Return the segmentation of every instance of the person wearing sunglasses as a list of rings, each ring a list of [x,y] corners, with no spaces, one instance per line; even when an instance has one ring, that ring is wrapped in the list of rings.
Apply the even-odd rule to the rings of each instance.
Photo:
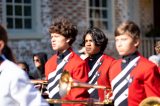
[[[45,64],[47,61],[47,54],[43,52],[41,52],[33,54],[33,60],[36,70],[34,72],[33,77],[36,79],[45,80],[46,79],[45,76]]]

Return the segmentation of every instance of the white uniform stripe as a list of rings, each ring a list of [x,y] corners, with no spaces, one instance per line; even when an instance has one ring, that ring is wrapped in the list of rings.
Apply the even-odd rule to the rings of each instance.
[[[97,76],[97,71],[94,76],[93,76],[89,82],[89,84],[93,84],[92,83]]]
[[[56,87],[52,89],[52,90],[49,94],[49,98],[52,98],[55,94],[59,92],[59,85],[56,86]]]
[[[113,99],[115,96],[122,87],[128,83],[128,80],[124,79],[115,89],[113,93]],[[128,74],[127,79],[129,79],[130,75],[129,76]]]
[[[49,79],[55,76],[58,70],[61,69],[68,60],[69,57],[71,53],[69,54],[63,59],[61,63],[59,63],[56,69],[56,70],[49,74],[48,79]]]
[[[57,75],[57,77],[53,80],[55,81],[53,81],[50,83],[49,83],[47,88],[49,89],[51,87],[58,81],[56,80],[59,80],[61,76],[61,74]]]
[[[100,61],[103,55],[96,61],[96,62],[92,68],[89,72],[88,76],[89,74],[89,78],[93,73],[96,68],[100,63]]]
[[[96,88],[91,88],[88,90],[89,94],[91,94],[95,89]],[[94,83],[97,84],[97,83],[98,82]]]
[[[96,89],[92,88],[91,88],[88,90],[89,94],[90,94]]]
[[[51,98],[56,94],[59,92],[59,84],[55,85],[60,78],[62,73],[59,73],[58,75],[58,70],[59,72],[62,67],[63,69],[63,67],[68,61],[69,57],[71,53],[69,54],[63,59],[61,63],[59,63],[56,69],[56,70],[49,74],[48,78],[50,81],[50,79],[55,77],[55,79],[51,82],[49,81],[48,87],[47,85],[48,91],[51,87],[55,86],[49,93],[49,97]]]
[[[53,78],[56,74],[58,71],[58,70],[62,68],[66,62],[64,61],[63,61],[57,66],[56,70],[49,74],[48,79]]]
[[[55,72],[51,72],[48,76],[48,80],[49,79],[55,76],[57,71],[53,71]]]
[[[114,106],[118,106],[119,104],[127,98],[128,98],[128,89],[126,89],[114,102]]]
[[[131,67],[132,69],[132,65],[133,67],[138,60],[139,60],[140,56],[137,57],[128,64],[125,69],[120,72],[122,73],[120,73],[113,79],[111,83],[112,87],[112,90],[114,86],[124,75],[125,77],[125,75],[128,71],[128,69],[129,71]]]

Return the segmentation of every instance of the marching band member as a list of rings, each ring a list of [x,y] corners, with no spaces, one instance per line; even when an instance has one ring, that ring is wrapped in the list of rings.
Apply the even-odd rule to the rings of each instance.
[[[148,58],[148,59],[154,63],[159,67],[159,72],[160,70],[160,41],[157,41],[155,47],[156,55],[153,55]]]
[[[69,72],[72,78],[81,82],[87,82],[88,80],[88,68],[86,63],[72,50],[71,46],[72,44],[75,40],[78,32],[76,26],[75,26],[68,20],[64,18],[60,18],[60,19],[55,21],[51,26],[49,29],[49,31],[51,34],[51,41],[52,49],[56,51],[58,53],[54,55],[47,61],[47,62],[45,66],[45,74],[48,80],[48,83],[49,97],[53,99],[57,99],[74,100],[82,100],[89,97],[89,95],[86,89],[82,88],[74,88],[70,90],[70,91],[65,97],[61,98],[59,94],[59,85],[58,83],[61,75],[64,70],[70,71]],[[61,104],[64,106],[71,106],[74,104]],[[83,105],[81,104],[75,104],[73,105],[79,106]]]
[[[114,58],[111,57],[103,53],[106,47],[108,42],[108,37],[107,39],[105,35],[100,29],[96,28],[89,28],[86,32],[83,37],[83,41],[82,45],[85,46],[86,51],[89,56],[85,60],[88,64],[90,68],[90,70],[88,74],[89,76],[89,84],[95,84],[104,86],[108,87],[107,84],[108,83],[106,79],[108,79],[108,71],[110,67],[112,62],[113,62]],[[102,101],[104,100],[104,92],[106,92],[102,89],[98,89],[91,88],[90,90],[89,88],[90,97]]]
[[[0,25],[0,105],[3,106],[48,106],[48,104],[41,96],[40,92],[36,90],[30,82],[30,81],[27,74],[20,68],[14,63],[10,60],[13,60],[12,54],[10,49],[7,44],[8,39],[7,34],[7,33],[4,28]]]
[[[127,21],[120,24],[115,31],[115,42],[116,48],[119,54],[122,58],[114,62],[112,66],[109,71],[109,76],[110,82],[113,92],[113,94],[114,106],[138,106],[141,101],[147,97],[156,96],[160,97],[160,77],[157,66],[153,63],[149,61],[141,55],[140,54],[137,49],[140,43],[140,31],[139,27],[133,22],[131,21]]]

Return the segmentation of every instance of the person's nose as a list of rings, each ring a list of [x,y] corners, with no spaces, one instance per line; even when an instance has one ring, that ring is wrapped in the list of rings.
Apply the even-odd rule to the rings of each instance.
[[[119,40],[117,42],[116,40],[116,45],[117,47],[121,47],[122,42]]]
[[[85,42],[87,43],[84,45],[89,46],[92,44],[90,42]]]
[[[55,38],[53,36],[51,39],[51,42],[55,42]]]

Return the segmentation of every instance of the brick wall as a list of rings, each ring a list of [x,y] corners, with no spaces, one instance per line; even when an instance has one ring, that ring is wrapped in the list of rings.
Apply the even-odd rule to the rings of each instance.
[[[86,1],[84,0],[41,0],[41,20],[43,27],[42,32],[44,36],[43,37],[41,40],[12,40],[9,44],[11,47],[15,55],[17,60],[25,60],[30,65],[30,69],[34,71],[34,67],[33,63],[32,58],[33,53],[40,52],[46,52],[48,55],[49,58],[54,52],[51,48],[50,41],[50,35],[48,31],[48,28],[53,20],[59,16],[64,16],[68,18],[73,21],[73,23],[77,25],[79,31],[77,39],[81,39],[81,36],[86,28],[87,19],[86,10]],[[77,50],[80,42],[80,40],[76,40],[76,42],[72,45],[74,45],[73,49]]]
[[[83,34],[84,30],[86,30],[87,26],[87,19],[86,4],[86,0],[54,0],[52,1],[53,5],[49,6],[51,7],[51,13],[53,20],[53,22],[55,18],[60,16],[64,16],[68,18],[76,25],[77,25],[78,29],[78,33],[79,31],[77,38],[77,39],[81,39],[81,35]],[[73,44],[75,45],[74,48],[77,49],[77,47],[80,42],[79,40],[75,40],[77,41]]]
[[[50,42],[50,35],[48,32],[48,28],[54,19],[59,16],[64,16],[70,19],[75,24],[78,26],[79,33],[76,41],[74,44],[74,49],[76,49],[77,50],[82,36],[84,32],[88,26],[87,17],[87,0],[41,0],[41,20],[43,28],[42,30],[43,36],[43,38],[39,40],[11,40],[9,43],[18,61],[19,60],[25,60],[30,66],[31,70],[35,70],[34,69],[32,58],[33,53],[40,52],[40,51],[45,52],[48,54],[48,58],[49,57],[55,52],[51,49]],[[113,7],[115,15],[115,23],[115,27],[120,24],[123,20],[129,19],[130,17],[129,9],[133,9],[128,7],[128,0],[114,0],[113,4],[114,2],[115,7]],[[148,2],[152,0],[141,0],[139,1],[141,13],[139,13],[140,15],[140,25],[143,31],[145,31],[148,25],[152,23],[152,16],[150,15],[152,10],[151,8],[152,3]],[[117,55],[116,51],[114,47],[114,42],[112,38],[109,42],[108,48],[106,49],[106,53],[115,57],[117,57]],[[2,23],[2,6],[1,1],[3,0],[0,0],[0,23]]]

